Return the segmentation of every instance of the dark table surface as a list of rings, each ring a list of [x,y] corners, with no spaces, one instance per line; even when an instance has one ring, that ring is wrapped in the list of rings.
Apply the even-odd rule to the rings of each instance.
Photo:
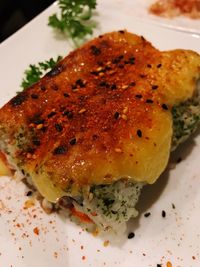
[[[0,43],[16,31],[42,11],[55,1],[53,0],[0,0]]]

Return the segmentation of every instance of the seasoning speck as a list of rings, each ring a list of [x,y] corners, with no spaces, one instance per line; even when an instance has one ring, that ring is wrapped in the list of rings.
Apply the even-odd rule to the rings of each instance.
[[[132,232],[131,231],[128,235],[128,239],[131,239],[135,237],[135,234]]]
[[[33,230],[33,232],[37,235],[39,235],[39,231],[38,227],[35,227]]]
[[[173,202],[172,204],[172,208],[175,209],[176,208]]]
[[[109,245],[109,242],[110,244],[109,240],[105,240],[103,244],[105,248],[106,247]]]

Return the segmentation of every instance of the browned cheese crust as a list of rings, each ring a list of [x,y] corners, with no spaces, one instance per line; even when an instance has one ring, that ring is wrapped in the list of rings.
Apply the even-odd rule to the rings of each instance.
[[[74,185],[78,187],[85,185],[110,183],[123,177],[128,177],[134,181],[139,181],[151,183],[155,181],[166,166],[169,157],[172,132],[171,106],[192,96],[199,71],[197,61],[199,62],[199,57],[195,52],[178,50],[163,53],[156,49],[142,37],[123,31],[118,31],[100,36],[82,47],[72,52],[38,82],[9,101],[0,111],[0,134],[7,146],[12,147],[11,156],[21,169],[40,179],[45,176],[52,181],[54,185],[64,188]],[[193,74],[189,76],[183,64],[188,64]],[[190,86],[185,91],[181,89],[183,82]],[[185,79],[181,76],[186,74]]]

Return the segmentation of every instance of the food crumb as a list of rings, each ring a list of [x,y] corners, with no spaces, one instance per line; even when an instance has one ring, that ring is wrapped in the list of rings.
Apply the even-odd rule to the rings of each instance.
[[[192,256],[192,259],[195,260],[196,259],[195,256]]]
[[[81,244],[81,250],[85,249],[84,248],[83,244],[82,246]]]
[[[86,258],[86,256],[82,256],[82,260],[85,260]]]
[[[35,227],[33,230],[33,232],[37,235],[39,235],[39,231],[38,227]]]
[[[110,243],[109,240],[105,240],[107,241],[104,241],[103,245],[105,246],[103,247],[107,247],[109,244]]]
[[[175,209],[176,208],[173,202],[172,204],[172,208]]]

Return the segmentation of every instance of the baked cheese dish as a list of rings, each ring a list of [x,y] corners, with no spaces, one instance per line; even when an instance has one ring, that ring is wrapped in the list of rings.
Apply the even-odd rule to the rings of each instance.
[[[176,50],[162,52],[155,48],[143,37],[124,31],[118,31],[105,34],[89,42],[80,48],[72,52],[38,82],[17,95],[0,109],[0,146],[2,157],[6,158],[7,165],[37,190],[44,199],[43,204],[64,210],[71,217],[84,224],[89,228],[96,228],[104,231],[124,229],[127,221],[138,213],[135,207],[142,188],[146,184],[153,184],[165,169],[169,159],[170,152],[186,139],[199,126],[200,116],[200,98],[197,84],[200,77],[200,57],[197,53],[187,50]]]

